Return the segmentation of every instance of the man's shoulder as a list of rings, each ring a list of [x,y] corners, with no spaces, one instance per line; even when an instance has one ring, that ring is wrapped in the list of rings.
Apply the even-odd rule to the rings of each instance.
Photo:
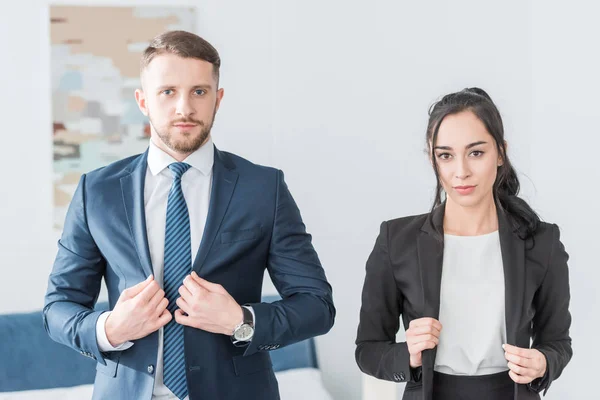
[[[125,158],[86,173],[86,181],[104,181],[116,178],[120,178],[132,170],[134,166],[145,153],[142,153]]]
[[[279,170],[275,167],[267,166],[255,163],[236,154],[225,151],[219,150],[220,156],[225,163],[231,163],[240,173],[261,176],[267,176],[271,177],[277,174]]]

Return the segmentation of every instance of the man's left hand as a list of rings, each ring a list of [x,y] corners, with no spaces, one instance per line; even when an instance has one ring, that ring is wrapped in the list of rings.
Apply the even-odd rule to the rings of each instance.
[[[225,289],[221,285],[209,282],[199,277],[196,272],[192,272],[192,274],[187,276],[179,290],[180,297],[175,301],[179,308],[175,310],[174,316],[177,323],[210,332],[228,335],[232,335],[234,329],[239,323],[243,321],[243,312],[241,307]]]
[[[505,357],[508,361],[509,375],[514,382],[521,384],[527,384],[538,378],[542,377],[546,374],[547,362],[545,356],[538,349],[531,349],[521,348],[507,344],[506,343],[503,347],[505,351]]]

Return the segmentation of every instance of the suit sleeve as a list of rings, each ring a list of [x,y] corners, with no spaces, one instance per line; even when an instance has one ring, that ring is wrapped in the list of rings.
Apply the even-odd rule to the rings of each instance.
[[[49,278],[43,313],[44,326],[50,337],[57,342],[69,346],[84,355],[105,364],[104,358],[97,344],[96,331],[97,321],[102,312],[93,310],[99,294],[106,263],[93,238],[90,233],[87,222],[85,204],[85,188],[86,176],[82,175],[67,213],[63,233],[58,243],[58,250],[52,271]]]
[[[288,189],[281,171],[277,171],[276,205],[267,265],[268,272],[274,285],[283,299],[272,303],[249,303],[255,314],[255,333],[244,354],[249,355],[260,351],[276,349],[308,338],[327,333],[333,325],[336,311],[333,303],[331,287],[311,242],[311,235],[307,233],[298,208]]]
[[[560,239],[560,232],[558,226],[553,225],[553,245],[548,264],[546,275],[534,298],[536,313],[533,319],[533,338],[532,347],[543,353],[547,362],[547,370],[545,376],[535,380],[528,386],[536,392],[544,391],[544,396],[552,382],[559,377],[572,356],[571,339],[569,335],[569,330],[571,322],[571,316],[569,310],[570,293],[569,282],[569,275],[567,262],[569,257]]]
[[[363,288],[355,355],[357,363],[362,372],[380,379],[395,381],[417,381],[419,377],[418,369],[412,370],[409,364],[410,358],[406,342],[396,343],[396,335],[400,326],[400,321],[402,298],[401,292],[397,289],[396,280],[393,273],[388,252],[388,223],[383,222],[373,250],[368,259],[366,266],[366,275]]]

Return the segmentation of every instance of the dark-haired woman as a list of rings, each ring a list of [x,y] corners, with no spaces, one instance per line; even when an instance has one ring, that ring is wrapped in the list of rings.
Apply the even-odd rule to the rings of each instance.
[[[437,195],[430,213],[383,222],[374,248],[367,262],[357,338],[356,359],[361,371],[378,378],[407,383],[403,399],[452,400],[476,400],[538,399],[560,375],[572,355],[569,304],[568,256],[560,240],[558,226],[542,222],[526,202],[518,197],[519,182],[507,156],[502,120],[496,106],[486,92],[476,87],[445,96],[430,109],[427,131],[427,144],[437,182]],[[406,331],[406,342],[395,343],[401,315]]]

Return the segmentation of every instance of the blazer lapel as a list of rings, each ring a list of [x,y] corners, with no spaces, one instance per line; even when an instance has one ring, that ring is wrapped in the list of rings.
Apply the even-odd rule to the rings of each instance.
[[[443,236],[439,237],[435,230],[443,235],[443,222],[445,203],[436,207],[421,229],[422,231],[418,238],[418,253],[419,267],[421,275],[421,283],[423,291],[423,317],[439,318],[441,281],[442,275],[443,251]],[[422,365],[423,399],[429,400],[432,399],[433,380],[434,366],[437,348],[429,350],[422,351]]]
[[[144,192],[145,177],[147,166],[147,160],[148,150],[132,163],[132,169],[130,173],[120,179],[123,200],[130,232],[134,240],[135,247],[142,267],[146,277],[153,273],[147,237],[145,213]]]
[[[235,165],[226,153],[221,153],[215,146],[215,153],[213,171],[213,180],[209,208],[207,219],[200,246],[193,264],[193,268],[198,274],[214,242],[226,212],[229,206],[238,178],[238,174],[235,170]]]
[[[518,235],[517,230],[503,210],[498,206],[499,233],[504,273],[505,283],[505,311],[507,342],[512,345],[517,345],[516,341],[522,314],[526,278],[525,273],[525,250],[524,241]]]

